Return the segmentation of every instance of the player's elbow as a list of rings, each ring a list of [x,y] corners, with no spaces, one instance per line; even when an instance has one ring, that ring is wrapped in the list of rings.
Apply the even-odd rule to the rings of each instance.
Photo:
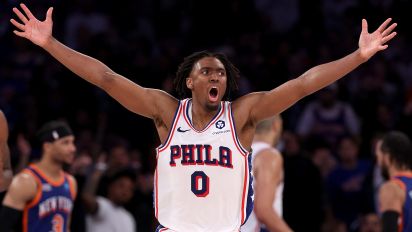
[[[288,97],[291,99],[293,99],[294,102],[296,102],[305,97],[308,95],[309,95],[314,91],[311,91],[308,85],[308,78],[307,73],[305,73],[301,75],[301,76],[290,81],[289,82],[292,87],[293,85],[293,91],[290,92]]]
[[[110,70],[102,70],[99,75],[101,76],[101,77],[96,85],[104,90],[108,91],[114,84],[116,80],[116,76],[115,73]]]
[[[254,212],[257,218],[260,223],[267,224],[270,219],[270,215],[272,215],[272,212],[270,212],[274,210],[269,206],[267,204],[255,204],[254,208]]]
[[[315,67],[311,69],[302,74],[299,78],[296,78],[297,84],[299,91],[297,91],[297,95],[298,94],[300,99],[305,97],[313,93],[319,89],[317,81],[318,72],[317,67]]]

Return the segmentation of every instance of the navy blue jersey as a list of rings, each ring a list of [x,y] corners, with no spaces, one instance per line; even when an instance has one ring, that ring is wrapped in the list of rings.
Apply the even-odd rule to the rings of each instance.
[[[37,183],[37,192],[33,200],[26,205],[23,214],[23,232],[37,232],[41,231],[48,232],[63,232],[67,231],[67,225],[69,217],[71,213],[76,192],[75,193],[74,183],[69,179],[68,175],[62,171],[60,180],[56,181],[50,180],[39,168],[32,164],[22,171],[33,177]]]
[[[395,176],[392,180],[393,181],[397,184],[403,189],[404,189],[406,195],[405,199],[405,203],[404,203],[400,222],[399,223],[399,232],[411,232],[412,230],[412,172],[403,172]]]

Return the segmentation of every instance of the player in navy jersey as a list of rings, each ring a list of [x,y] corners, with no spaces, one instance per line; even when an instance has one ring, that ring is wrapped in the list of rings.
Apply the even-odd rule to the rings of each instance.
[[[382,175],[390,179],[380,187],[379,196],[379,210],[381,214],[383,225],[383,232],[408,232],[412,231],[412,144],[410,139],[404,133],[394,131],[387,134],[376,144],[376,151],[377,161],[382,171]]]
[[[73,133],[66,123],[58,121],[53,121],[44,125],[40,130],[38,134],[39,138],[42,143],[42,157],[40,161],[32,164],[26,168],[20,173],[14,177],[9,189],[4,199],[2,208],[0,214],[0,231],[7,232],[11,231],[20,221],[22,225],[23,232],[67,232],[70,222],[70,216],[77,190],[76,182],[73,177],[63,171],[63,165],[71,163],[74,157],[75,149]]]
[[[77,52],[65,46],[52,36],[52,8],[48,8],[45,21],[39,21],[24,4],[20,4],[23,14],[18,8],[12,8],[19,21],[11,18],[11,22],[18,30],[13,31],[16,35],[27,39],[44,49],[69,69],[87,81],[97,86],[105,91],[130,111],[153,120],[162,144],[158,149],[157,164],[155,175],[155,213],[161,225],[160,231],[238,231],[241,225],[246,221],[251,210],[250,149],[256,125],[259,121],[282,112],[302,98],[334,82],[368,60],[379,51],[387,48],[386,43],[397,34],[393,31],[397,24],[390,24],[391,19],[386,20],[376,31],[368,33],[366,20],[362,20],[362,30],[359,40],[359,48],[344,58],[312,68],[298,78],[292,80],[270,91],[253,93],[244,96],[232,102],[226,101],[230,92],[236,88],[236,79],[239,75],[238,71],[224,55],[210,52],[198,52],[186,57],[178,69],[175,84],[181,98],[191,98],[179,100],[164,91],[142,87],[111,70],[108,66],[95,59]],[[205,34],[212,35],[213,24]]]

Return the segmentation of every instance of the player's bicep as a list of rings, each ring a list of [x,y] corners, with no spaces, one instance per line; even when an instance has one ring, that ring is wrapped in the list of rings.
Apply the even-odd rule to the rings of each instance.
[[[258,207],[266,207],[268,202],[273,202],[275,195],[276,189],[281,179],[282,175],[282,164],[280,160],[270,151],[263,151],[254,159],[253,163],[255,195],[255,205]]]
[[[300,86],[302,86],[302,81],[298,78],[289,81],[281,85],[276,88],[266,92],[261,92],[260,97],[257,101],[251,112],[251,116],[254,120],[258,122],[262,120],[280,113],[287,109],[298,101],[305,96],[304,89]]]
[[[21,173],[14,178],[5,197],[3,201],[3,205],[19,210],[23,210],[26,204],[34,198],[37,192],[37,185],[35,181],[32,177],[25,173]]]
[[[391,181],[388,182],[382,185],[379,191],[379,204],[380,212],[390,211],[394,211],[400,213],[402,212],[402,210],[404,199],[402,188],[396,184]]]
[[[122,105],[129,110],[137,114],[153,119],[159,115],[160,111],[162,105],[175,101],[177,106],[177,100],[170,95],[162,91],[154,89],[149,88],[145,88],[118,74],[114,73],[108,73],[106,79],[108,80],[102,87],[105,91]]]

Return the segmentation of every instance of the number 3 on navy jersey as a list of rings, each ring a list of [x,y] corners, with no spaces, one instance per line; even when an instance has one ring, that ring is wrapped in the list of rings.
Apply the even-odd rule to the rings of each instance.
[[[52,222],[52,232],[63,232],[64,230],[64,218],[59,214],[57,214],[53,217]]]
[[[191,176],[191,191],[198,197],[206,197],[209,193],[209,177],[202,171],[195,171]]]

